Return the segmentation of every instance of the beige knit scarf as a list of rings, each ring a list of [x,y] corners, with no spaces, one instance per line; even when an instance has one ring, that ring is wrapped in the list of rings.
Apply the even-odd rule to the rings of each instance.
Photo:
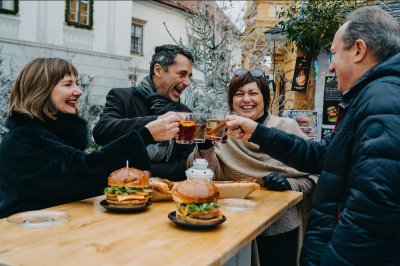
[[[219,161],[219,165],[222,169],[217,169],[217,179],[221,180],[226,179],[232,180],[253,179],[258,179],[261,183],[262,178],[272,172],[276,171],[281,173],[286,177],[297,177],[307,175],[305,173],[298,171],[272,158],[259,150],[259,146],[257,144],[229,138],[226,144],[215,144],[215,153]],[[290,133],[306,138],[306,136],[300,129],[295,121],[291,119],[270,115],[263,124],[268,127],[273,127],[281,130]]]

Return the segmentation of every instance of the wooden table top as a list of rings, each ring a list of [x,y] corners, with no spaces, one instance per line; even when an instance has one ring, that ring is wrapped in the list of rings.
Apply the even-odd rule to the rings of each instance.
[[[237,212],[221,209],[227,220],[213,230],[194,231],[178,227],[168,219],[167,214],[175,210],[175,203],[171,201],[161,202],[154,202],[147,210],[137,213],[113,213],[106,210],[98,203],[105,198],[103,196],[49,208],[53,210],[66,211],[70,216],[69,221],[49,228],[35,229],[22,228],[10,223],[5,219],[0,219],[0,264],[17,265],[167,265],[222,265],[249,243],[264,230],[286,210],[302,200],[302,193],[290,191],[276,192],[261,189],[251,194],[247,199],[257,202],[257,207],[249,211]]]

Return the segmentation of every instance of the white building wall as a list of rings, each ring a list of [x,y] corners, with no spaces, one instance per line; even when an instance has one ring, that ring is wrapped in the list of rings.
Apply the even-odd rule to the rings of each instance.
[[[191,14],[151,1],[134,1],[132,8],[132,17],[146,21],[146,23],[143,27],[143,55],[132,55],[132,67],[136,68],[136,72],[138,76],[137,80],[139,83],[141,79],[149,73],[150,62],[156,46],[167,44],[176,44],[168,33],[163,23],[164,21],[166,24],[168,29],[173,37],[178,41],[182,39],[183,44],[187,45],[187,32],[185,26],[185,18]],[[198,70],[194,74],[195,79],[201,79]]]
[[[2,16],[11,18],[15,18],[20,21],[19,29],[19,33],[17,37],[19,40],[36,41],[37,30],[38,16],[37,16],[39,1],[31,1],[21,2],[20,0],[19,7],[19,16],[7,15],[2,15]]]
[[[41,20],[45,21],[42,23],[38,23],[39,25],[44,24],[45,26],[41,28],[37,27],[38,32],[37,37],[42,33],[47,38],[44,40],[36,39],[36,41],[40,43],[43,42],[50,44],[59,46],[63,45],[63,29],[65,17],[65,1],[36,1],[38,6],[37,11],[37,20],[41,21]],[[29,31],[29,25],[28,28]]]
[[[130,47],[130,34],[132,11],[132,1],[94,1],[93,16],[93,26],[92,30],[76,28],[65,23],[65,1],[19,1],[19,10],[18,15],[0,14],[0,56],[4,61],[3,67],[7,67],[13,71],[10,75],[14,78],[25,64],[35,57],[60,57],[71,61],[77,68],[81,77],[90,80],[88,92],[95,103],[103,104],[109,89],[113,87],[125,87],[129,85]]]
[[[0,14],[1,17],[10,18],[19,21],[18,40],[23,40],[35,42],[75,48],[88,48],[86,50],[128,56],[130,55],[130,26],[132,14],[132,1],[94,1],[94,7],[93,18],[94,24],[92,30],[81,29],[66,25],[65,21],[65,1],[19,1],[20,8],[18,16]],[[86,36],[90,36],[89,40],[85,40]]]
[[[135,1],[118,1],[118,5],[116,5],[115,20],[115,27],[113,30],[115,33],[114,39],[114,43],[116,46],[116,53],[123,55],[130,55],[130,43],[131,39],[130,37],[131,29],[132,7]]]
[[[130,56],[130,38],[132,10],[132,1],[94,1],[94,22],[93,31],[94,35],[93,46],[93,50],[96,51],[119,55]]]
[[[185,18],[192,15],[183,11],[152,1],[94,1],[93,26],[91,30],[76,28],[65,23],[65,1],[51,0],[53,1],[19,1],[19,15],[0,14],[0,57],[13,64],[13,70],[16,75],[27,62],[36,57],[63,57],[74,63],[82,75],[92,76],[89,86],[89,93],[98,104],[104,104],[107,92],[113,87],[125,87],[132,84],[128,77],[135,68],[138,82],[149,73],[149,68],[152,55],[156,46],[164,44],[174,44],[174,41],[165,28],[164,21],[171,34],[177,41],[182,40],[183,44],[187,45],[187,31],[185,25]],[[144,26],[143,55],[130,55],[130,45],[131,23],[132,18],[136,18],[146,21]],[[193,68],[193,78],[197,83],[202,83],[204,79],[203,74],[199,71]],[[240,51],[235,60],[240,66]]]

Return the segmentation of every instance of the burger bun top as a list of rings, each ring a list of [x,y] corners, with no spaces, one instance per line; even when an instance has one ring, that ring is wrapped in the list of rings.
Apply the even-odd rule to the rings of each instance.
[[[172,196],[174,201],[182,204],[189,204],[193,203],[197,204],[202,203],[208,203],[213,202],[218,200],[219,196],[219,192],[217,187],[209,181],[205,180],[195,179],[186,180],[175,185],[172,191]]]
[[[111,186],[120,187],[141,188],[145,188],[149,186],[149,173],[135,168],[129,168],[125,167],[111,173],[108,178],[108,185]]]
[[[305,122],[309,123],[310,120],[309,117],[300,115],[301,116],[296,116],[295,119],[296,121],[301,122]]]

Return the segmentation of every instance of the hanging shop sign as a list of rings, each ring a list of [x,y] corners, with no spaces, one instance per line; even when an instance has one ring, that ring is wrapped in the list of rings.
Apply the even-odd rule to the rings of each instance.
[[[294,91],[298,91],[302,92],[306,91],[308,83],[311,66],[312,59],[308,56],[304,56],[306,57],[297,57],[296,62],[294,73],[291,90]]]
[[[334,127],[332,126],[326,126],[322,125],[321,130],[321,139],[330,134],[333,133]]]
[[[337,113],[338,105],[342,100],[342,96],[338,89],[338,86],[336,76],[326,76],[325,79],[324,100],[323,101],[323,114],[322,125],[327,125],[334,126],[336,122],[337,118]]]
[[[328,135],[332,133],[337,120],[338,105],[342,100],[342,96],[338,89],[338,85],[336,76],[325,76],[325,83],[323,103],[322,128],[321,126],[321,139]]]

